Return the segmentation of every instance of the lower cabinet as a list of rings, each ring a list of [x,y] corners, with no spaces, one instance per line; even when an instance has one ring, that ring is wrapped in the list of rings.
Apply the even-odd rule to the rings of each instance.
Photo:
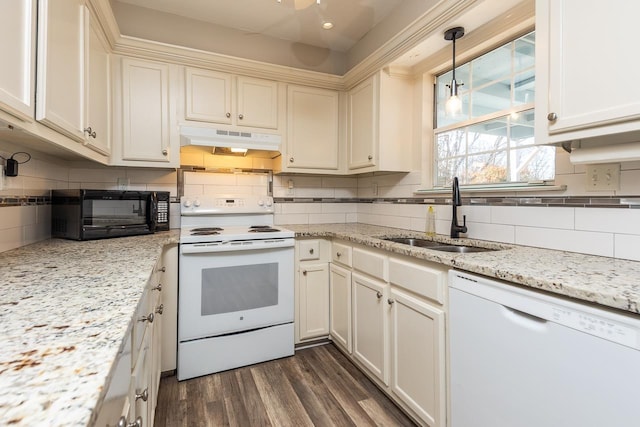
[[[330,302],[329,312],[330,320],[329,324],[330,330],[330,335],[333,341],[349,353],[352,353],[352,317],[351,313],[352,301],[352,285],[351,270],[332,263],[329,270]]]
[[[388,307],[387,309],[388,287],[386,283],[371,279],[357,273],[352,273],[352,310],[354,335],[353,342],[353,356],[365,366],[372,374],[386,385],[389,385],[388,370],[389,348]]]
[[[447,269],[439,264],[405,256],[399,256],[383,251],[336,240],[332,245],[332,262],[329,269],[330,337],[372,380],[421,425],[432,427],[446,427],[446,388],[445,319]]]
[[[131,425],[153,426],[160,380],[161,366],[162,316],[163,315],[162,286],[161,282],[164,274],[167,270],[163,263],[162,257],[156,265],[135,313],[131,328],[126,336],[126,340],[117,358],[114,373],[106,393],[104,402],[94,425],[97,427]]]
[[[322,239],[296,239],[295,264],[296,268],[295,281],[295,344],[329,336],[329,245],[329,241]]]
[[[391,391],[430,426],[446,425],[443,420],[444,410],[445,369],[444,350],[444,311],[406,293],[392,288],[390,301],[392,301],[390,326],[391,332]]]

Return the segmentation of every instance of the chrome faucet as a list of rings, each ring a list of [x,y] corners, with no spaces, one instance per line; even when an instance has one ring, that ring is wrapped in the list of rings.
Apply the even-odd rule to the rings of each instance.
[[[463,215],[463,224],[461,227],[458,223],[457,214],[457,207],[462,205],[460,191],[459,187],[458,178],[454,176],[453,180],[452,191],[452,219],[450,237],[453,238],[459,238],[461,233],[467,233],[466,220],[466,215]]]

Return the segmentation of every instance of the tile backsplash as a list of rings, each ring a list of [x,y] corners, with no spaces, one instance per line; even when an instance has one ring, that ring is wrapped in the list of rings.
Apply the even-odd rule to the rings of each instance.
[[[465,198],[459,213],[467,216],[468,237],[578,252],[640,261],[640,211],[635,204],[640,197],[640,162],[622,163],[621,190],[602,193],[585,192],[585,167],[572,165],[560,150],[557,159],[557,183],[567,185],[566,192],[521,197],[516,194]],[[381,173],[339,177],[282,174],[273,176],[273,194],[276,199],[275,220],[277,224],[301,224],[358,222],[421,231],[425,230],[426,211],[430,203],[436,208],[436,232],[448,235],[451,218],[451,208],[446,197],[416,199],[413,192],[421,187],[422,174],[418,171],[409,173]],[[177,172],[173,170],[139,168],[107,167],[88,162],[76,163],[67,162],[42,154],[32,153],[32,160],[20,166],[19,177],[3,177],[0,181],[0,252],[50,238],[50,207],[47,200],[51,189],[68,188],[118,189],[118,181],[127,182],[130,189],[168,191],[177,196]],[[197,174],[185,181],[184,194],[227,193],[266,194],[267,178],[261,174],[232,173],[226,174]],[[18,146],[0,141],[0,155],[6,157],[22,149]],[[171,203],[171,227],[179,227],[179,204]]]

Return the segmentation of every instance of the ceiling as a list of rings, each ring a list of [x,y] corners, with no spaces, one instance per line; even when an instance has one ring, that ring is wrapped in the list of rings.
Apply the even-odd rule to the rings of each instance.
[[[119,2],[193,19],[250,33],[259,34],[293,42],[302,43],[339,52],[347,52],[368,32],[393,12],[399,5],[407,0],[320,0],[320,4],[315,0],[228,0],[118,0]],[[328,30],[321,27],[324,22],[332,22],[333,28]]]

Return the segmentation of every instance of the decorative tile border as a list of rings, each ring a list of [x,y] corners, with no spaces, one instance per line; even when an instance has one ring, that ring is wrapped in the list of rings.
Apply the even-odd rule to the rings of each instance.
[[[0,196],[0,208],[4,207],[27,206],[43,205],[47,205],[51,204],[51,196]]]
[[[632,208],[640,208],[640,196],[566,196],[564,197],[462,197],[462,205],[487,206],[525,206],[558,207]],[[451,204],[451,197],[445,197],[423,198],[418,198],[274,198],[274,203],[377,203],[400,204],[420,204],[443,205]]]

